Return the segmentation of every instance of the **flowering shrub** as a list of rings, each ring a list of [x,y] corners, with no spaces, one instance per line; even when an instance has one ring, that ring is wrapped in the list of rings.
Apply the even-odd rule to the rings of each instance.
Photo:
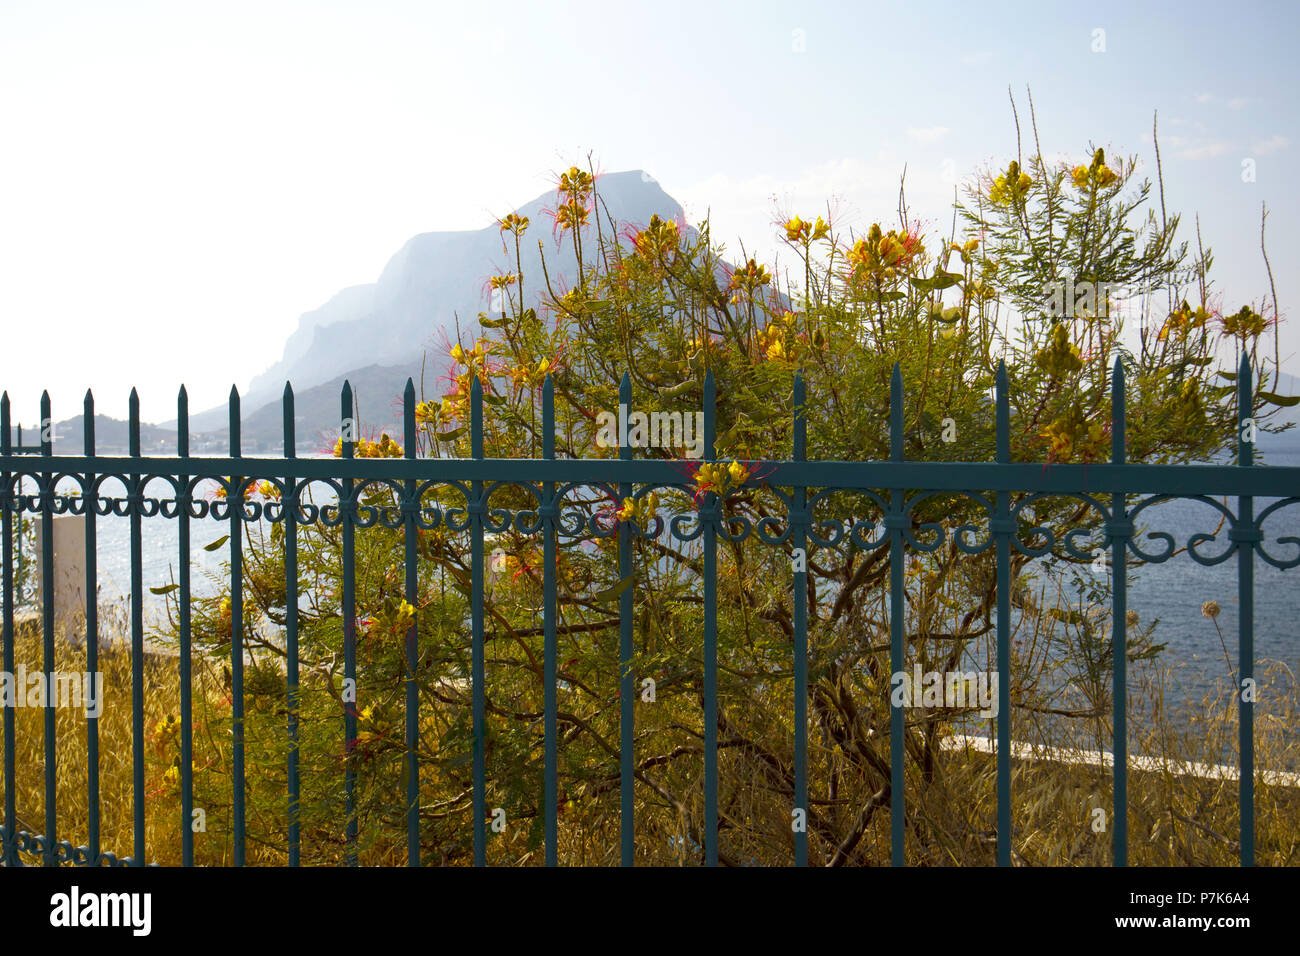
[[[647,224],[604,223],[597,175],[572,166],[559,177],[553,220],[560,255],[574,256],[575,284],[525,297],[521,243],[530,239],[530,220],[512,213],[499,220],[503,248],[517,259],[488,285],[501,294],[501,315],[481,315],[472,346],[451,344],[447,393],[416,405],[417,454],[467,456],[470,389],[481,387],[485,454],[503,459],[541,457],[542,384],[552,382],[557,458],[592,458],[619,453],[596,443],[598,412],[618,406],[620,379],[627,373],[639,410],[672,416],[700,411],[706,370],[717,393],[715,459],[688,463],[674,446],[637,449],[676,462],[683,480],[652,490],[564,489],[561,514],[583,522],[584,535],[559,538],[549,570],[540,538],[520,531],[542,503],[523,487],[495,487],[486,504],[516,517],[487,544],[485,618],[488,801],[512,821],[491,846],[492,861],[535,860],[542,835],[543,577],[556,575],[562,853],[567,862],[609,862],[618,807],[621,650],[615,604],[631,589],[636,621],[632,673],[655,684],[654,704],[636,703],[638,849],[649,863],[667,861],[673,836],[700,844],[700,544],[656,532],[716,501],[722,528],[785,526],[791,507],[759,463],[792,453],[791,394],[797,372],[805,379],[806,456],[815,460],[869,460],[887,457],[890,374],[898,362],[906,385],[903,446],[909,459],[989,461],[996,431],[989,393],[1001,357],[1011,381],[1011,458],[1048,464],[1108,458],[1111,364],[1119,356],[1128,374],[1130,461],[1190,461],[1214,455],[1236,441],[1232,387],[1216,381],[1244,348],[1253,356],[1268,322],[1253,307],[1222,317],[1205,295],[1181,286],[1187,246],[1173,243],[1178,220],[1137,222],[1148,186],[1127,197],[1133,163],[1108,164],[1098,149],[1088,166],[1050,165],[1039,155],[972,182],[960,210],[964,233],[928,244],[918,225],[895,230],[782,214],[776,232],[797,257],[796,280],[753,257],[732,266],[707,231],[655,216]],[[405,588],[403,531],[378,524],[356,533],[358,697],[342,694],[339,528],[298,528],[304,784],[316,859],[338,858],[337,812],[343,768],[361,769],[356,797],[362,843],[371,860],[391,860],[404,846],[405,681],[419,687],[420,839],[428,857],[462,863],[470,853],[469,601],[472,566],[469,535],[442,524],[415,533],[418,573],[413,601]],[[730,745],[719,756],[724,860],[776,862],[788,851],[791,749],[789,680],[794,601],[806,602],[810,627],[810,775],[818,802],[807,813],[814,862],[884,862],[888,857],[888,813],[844,814],[842,807],[875,807],[888,757],[888,550],[865,550],[857,533],[806,553],[807,594],[791,595],[793,553],[746,537],[719,535],[717,587],[720,721]],[[973,654],[991,631],[996,575],[990,550],[974,556],[948,545],[916,556],[908,573],[907,652],[925,663]],[[980,821],[917,808],[944,791],[939,740],[969,715],[935,711],[908,723],[908,760],[922,768],[908,812],[914,862],[987,861]],[[1111,643],[1102,623],[1068,606],[1040,614],[1026,555],[1012,553],[1016,600],[1053,648],[1067,684],[1094,688],[1093,706],[1072,717],[1100,728],[1107,716]],[[245,548],[246,637],[260,659],[279,660],[287,599],[279,524]],[[1067,279],[1077,285],[1168,286],[1181,306],[1124,338],[1124,312],[1105,306],[1052,315],[1046,290]],[[268,706],[249,710],[258,800],[282,801],[284,695],[280,671],[257,664],[248,681]],[[983,525],[988,516],[968,497],[935,495],[912,509],[913,527]],[[1013,663],[1012,703],[1032,714],[1055,705],[1029,652]],[[1077,501],[1033,501],[1032,523],[1059,531],[1099,524]],[[863,519],[876,509],[864,496],[839,491],[820,500],[813,528]],[[229,601],[199,616],[200,643],[229,642]],[[401,457],[405,450],[386,435],[353,444],[357,457]],[[463,495],[446,486],[426,493],[425,509],[464,509]],[[1134,661],[1159,650],[1134,618],[1128,646]],[[391,488],[362,487],[360,505],[396,508]],[[358,716],[359,736],[346,745],[338,733],[344,711]],[[253,824],[258,839],[279,845],[282,831]],[[629,578],[618,559],[630,540],[636,569]],[[1057,548],[1048,564],[1055,572],[1075,560]],[[1267,429],[1267,391],[1254,412]]]

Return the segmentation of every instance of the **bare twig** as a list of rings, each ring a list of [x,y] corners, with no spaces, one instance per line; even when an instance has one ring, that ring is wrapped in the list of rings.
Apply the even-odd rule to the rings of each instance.
[[[1261,250],[1267,270],[1273,302],[1273,314],[1275,349],[1275,374],[1280,376],[1280,348],[1279,339],[1280,317],[1278,309],[1278,302],[1275,284],[1265,245],[1265,225],[1267,214],[1266,204],[1261,203]]]

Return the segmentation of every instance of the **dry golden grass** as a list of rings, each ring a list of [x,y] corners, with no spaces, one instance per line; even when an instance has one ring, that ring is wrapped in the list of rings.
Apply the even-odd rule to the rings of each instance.
[[[1171,770],[1129,770],[1129,864],[1159,866],[1232,866],[1238,864],[1238,781],[1179,772],[1182,762],[1235,766],[1238,713],[1229,690],[1207,697],[1189,718],[1172,719],[1163,707],[1163,689],[1179,670],[1165,665],[1137,670],[1130,693],[1130,754],[1157,755],[1169,761]],[[1015,714],[1012,739],[1074,751],[1079,761],[1018,759],[1013,762],[1014,861],[1020,865],[1111,865],[1111,770],[1085,763],[1110,727],[1076,728],[1073,740]],[[949,749],[939,754],[927,772],[909,765],[907,811],[931,836],[924,847],[908,831],[908,863],[920,865],[991,865],[996,862],[996,761],[990,754]],[[180,711],[178,660],[173,656],[145,655],[145,844],[147,861],[176,866],[181,862],[181,819],[178,781],[167,778],[178,748],[162,722]],[[121,640],[99,654],[106,701],[99,725],[101,849],[125,858],[134,848],[130,649]],[[210,716],[218,726],[227,701],[218,670],[195,664],[195,788],[209,808],[206,832],[195,835],[195,863],[229,866],[233,861],[229,822],[229,737],[204,733]],[[1300,771],[1300,742],[1292,730],[1300,717],[1300,697],[1294,675],[1284,665],[1261,663],[1257,673],[1261,697],[1256,709],[1256,767],[1262,771]],[[89,842],[87,720],[82,709],[56,708],[57,837],[79,847]],[[1300,787],[1271,784],[1259,773],[1256,785],[1256,860],[1262,866],[1295,866],[1300,852]],[[16,709],[17,763],[16,805],[20,830],[44,831],[44,711],[38,707]],[[616,863],[619,837],[615,786],[611,806],[564,812],[560,818],[560,859],[571,865]],[[752,852],[780,859],[785,848],[760,834],[788,832],[788,816],[773,800],[739,797],[727,811],[756,828]],[[253,804],[249,806],[248,864],[285,865],[284,847],[254,837],[283,831],[284,806]],[[638,792],[638,862],[672,864],[682,858],[665,837],[667,831]],[[375,866],[404,863],[404,832],[369,832],[361,862]],[[527,850],[526,824],[490,846],[489,862],[538,864],[542,853]],[[27,619],[17,628],[15,659],[37,670],[43,657],[39,621]],[[884,864],[889,858],[889,816],[886,808],[874,818],[862,844],[864,858]],[[283,765],[270,766],[275,749],[249,743],[248,775],[279,779]],[[84,671],[84,651],[60,640],[56,645],[56,670]],[[325,839],[309,862],[340,862],[342,849]],[[725,752],[720,759],[723,790],[746,789],[744,781],[726,780],[731,759]],[[833,759],[814,744],[810,757],[814,769]],[[725,838],[736,848],[746,845],[734,829]],[[1105,830],[1096,830],[1098,808],[1105,814]],[[304,830],[304,842],[323,836]],[[440,862],[426,851],[426,862]]]
[[[103,676],[103,710],[98,720],[100,849],[121,858],[133,855],[135,806],[133,793],[132,672],[129,642],[118,636],[112,646],[99,650],[99,669]],[[178,658],[146,653],[143,657],[144,697],[145,861],[168,865],[181,864],[181,813],[178,789],[165,776],[175,758],[160,738],[157,725],[180,712]],[[88,787],[88,719],[82,707],[55,707],[56,730],[55,765],[57,839],[78,846],[88,846],[90,819]],[[21,706],[15,709],[16,761],[16,811],[19,829],[35,834],[45,831],[45,748],[44,709]],[[42,668],[43,654],[40,619],[27,617],[16,623],[15,663],[26,663],[28,675]],[[55,643],[55,671],[81,672],[86,670],[85,651],[60,637]],[[231,862],[219,839],[202,839],[195,842],[195,863],[217,865]],[[219,706],[220,698],[207,678],[194,682],[194,714]],[[210,750],[195,736],[196,763]],[[28,863],[40,862],[37,857],[25,855]]]

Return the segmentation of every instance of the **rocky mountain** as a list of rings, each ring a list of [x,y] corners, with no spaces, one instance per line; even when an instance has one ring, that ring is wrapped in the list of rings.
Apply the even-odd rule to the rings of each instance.
[[[279,400],[286,380],[293,383],[300,413],[310,433],[337,418],[338,387],[327,419],[318,423],[313,410],[319,402],[312,390],[351,376],[360,400],[377,409],[399,398],[407,376],[418,371],[424,351],[455,337],[455,324],[472,336],[478,314],[491,306],[486,283],[491,276],[515,270],[513,241],[507,251],[499,226],[494,223],[476,231],[432,232],[414,236],[394,255],[375,283],[345,288],[320,307],[302,315],[278,362],[254,379],[241,399],[247,439],[268,438],[257,425],[266,417],[278,436],[280,428]],[[552,230],[556,195],[552,190],[513,211],[532,222],[521,243],[525,298],[531,305],[545,288],[537,240],[543,240],[551,286],[558,294],[575,283],[575,259],[567,247],[557,250]],[[602,229],[608,234],[608,214],[622,227],[647,225],[652,215],[684,221],[682,207],[642,170],[604,174],[598,178]],[[192,430],[223,430],[228,416],[223,406],[191,416]],[[446,363],[445,355],[431,353],[426,381],[432,390]],[[594,214],[583,230],[582,241],[589,249],[598,240]],[[353,372],[366,369],[364,384]]]

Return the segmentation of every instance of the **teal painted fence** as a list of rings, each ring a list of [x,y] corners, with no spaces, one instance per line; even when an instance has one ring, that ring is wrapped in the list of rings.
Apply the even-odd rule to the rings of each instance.
[[[1253,468],[1251,368],[1243,358],[1238,385],[1239,424],[1236,465],[1130,465],[1127,461],[1124,370],[1117,359],[1112,378],[1112,458],[1109,464],[1059,465],[1011,462],[1009,385],[1004,365],[996,376],[996,461],[960,464],[905,460],[903,434],[903,376],[896,365],[892,380],[889,461],[806,461],[805,387],[797,377],[792,395],[793,445],[789,458],[759,462],[753,473],[789,507],[785,523],[724,517],[725,502],[711,491],[696,513],[655,519],[651,530],[625,520],[604,529],[592,515],[562,508],[562,499],[577,487],[617,488],[619,499],[684,487],[682,461],[632,458],[632,448],[621,446],[617,459],[556,459],[549,376],[543,389],[543,456],[535,461],[484,457],[482,394],[475,380],[471,396],[471,459],[416,458],[415,392],[409,381],[404,395],[404,458],[354,458],[354,440],[344,440],[340,459],[297,459],[292,390],[285,386],[283,457],[241,457],[239,395],[233,389],[229,406],[229,457],[191,457],[183,388],[178,401],[178,448],[175,456],[140,455],[138,399],[132,394],[126,458],[95,455],[93,397],[86,396],[83,455],[55,455],[47,433],[39,448],[14,447],[7,393],[0,408],[0,513],[3,517],[3,651],[5,672],[13,673],[15,632],[13,525],[25,514],[42,515],[44,671],[48,679],[54,659],[52,515],[85,514],[88,636],[96,634],[96,515],[129,516],[131,543],[134,824],[131,856],[119,857],[101,846],[99,766],[95,721],[87,721],[89,840],[85,846],[58,840],[54,703],[46,699],[44,833],[19,831],[15,811],[15,726],[12,705],[4,708],[4,825],[0,828],[0,860],[22,866],[21,853],[45,864],[142,865],[145,861],[142,523],[146,516],[179,522],[179,610],[182,751],[180,843],[185,864],[192,864],[191,527],[198,521],[228,522],[233,643],[229,661],[233,719],[233,838],[236,865],[246,854],[241,522],[264,520],[284,523],[289,748],[285,802],[290,865],[299,862],[297,527],[317,520],[341,528],[344,676],[356,680],[355,530],[380,522],[404,532],[405,598],[416,603],[417,532],[441,526],[470,534],[472,544],[473,861],[486,864],[484,535],[513,528],[542,536],[544,549],[544,834],[546,864],[557,864],[556,548],[559,540],[617,533],[620,575],[632,577],[634,536],[668,533],[703,545],[705,864],[718,863],[717,542],[753,536],[773,546],[830,546],[844,539],[839,531],[823,536],[811,510],[823,495],[849,488],[871,497],[884,514],[883,533],[862,521],[845,533],[864,549],[888,548],[892,672],[904,671],[904,560],[908,550],[934,551],[947,532],[912,518],[915,505],[936,494],[959,493],[979,505],[988,517],[985,525],[954,528],[954,543],[967,555],[994,548],[997,568],[997,862],[1010,866],[1013,821],[1011,813],[1010,658],[1011,549],[1032,557],[1048,553],[1059,542],[1048,529],[1029,526],[1021,512],[1043,496],[1073,496],[1101,517],[1114,568],[1114,864],[1127,863],[1126,558],[1167,561],[1176,550],[1173,536],[1156,532],[1165,550],[1145,551],[1135,539],[1134,519],[1150,506],[1179,497],[1209,504],[1230,524],[1227,550],[1209,557],[1198,551],[1213,535],[1195,534],[1185,543],[1191,559],[1206,566],[1237,557],[1239,590],[1239,680],[1253,679],[1253,562],[1258,558],[1278,568],[1296,568],[1300,557],[1278,558],[1264,547],[1263,523],[1277,508],[1300,502],[1300,468]],[[633,862],[633,587],[619,596],[621,679],[621,861]],[[794,600],[794,809],[807,806],[807,601]],[[419,866],[416,625],[406,637],[407,861]],[[1254,703],[1239,693],[1241,865],[1254,864]],[[906,864],[903,707],[891,706],[891,803],[892,863]],[[490,493],[504,485],[524,486],[538,503],[518,512],[488,507]],[[704,380],[704,461],[715,461],[715,391],[711,372]],[[399,496],[400,507],[362,510],[357,499],[367,485],[389,486]],[[356,865],[355,769],[346,769],[348,863]],[[425,491],[442,485],[463,493],[465,504],[444,509],[423,505]],[[309,483],[325,483],[337,493],[337,506],[320,508],[300,501]],[[244,490],[262,479],[280,489],[280,502],[243,502]],[[193,494],[198,482],[218,480],[227,491],[224,501],[207,501]],[[345,708],[342,736],[349,747],[358,738],[355,708]],[[161,478],[171,485],[172,497],[160,499],[144,495],[147,482]],[[1077,559],[1092,559],[1067,531],[1058,544]],[[807,832],[795,833],[795,863],[807,863]],[[85,641],[87,672],[98,672],[97,640]],[[806,570],[792,570],[793,595],[807,594]],[[106,479],[124,483],[125,498],[101,494]],[[341,395],[341,418],[348,422],[353,404],[349,385]],[[619,400],[630,406],[631,381],[624,375]],[[56,491],[61,479],[78,484],[78,495]],[[1255,497],[1280,499],[1255,515]],[[1234,496],[1235,512],[1209,496]],[[50,397],[42,396],[42,421],[50,421]],[[1282,537],[1276,541],[1300,549],[1300,539]]]

